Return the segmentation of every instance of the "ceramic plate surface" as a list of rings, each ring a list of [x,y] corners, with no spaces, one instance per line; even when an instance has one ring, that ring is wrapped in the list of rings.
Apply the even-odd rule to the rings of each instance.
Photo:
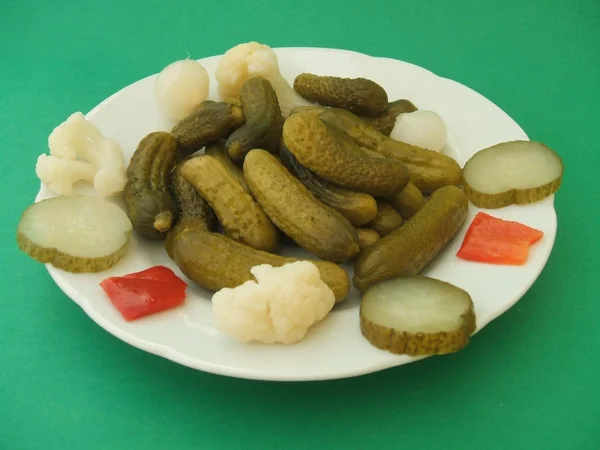
[[[126,322],[112,305],[99,286],[101,279],[137,271],[160,264],[173,268],[179,275],[184,276],[167,256],[161,244],[134,238],[127,254],[115,267],[98,274],[71,274],[48,266],[49,273],[61,289],[97,323],[111,334],[138,348],[193,368],[222,375],[265,380],[319,380],[355,376],[413,362],[416,358],[394,355],[371,346],[361,335],[358,323],[359,294],[354,290],[348,299],[333,310],[325,321],[312,328],[304,342],[291,346],[277,345],[239,344],[220,334],[213,325],[209,292],[190,284],[184,306],[130,323]],[[350,51],[308,48],[276,48],[282,74],[291,82],[301,72],[350,77],[366,77],[379,83],[387,90],[390,100],[407,97],[420,108],[433,110],[440,114],[447,124],[450,136],[445,152],[456,158],[462,166],[478,150],[500,142],[528,138],[524,131],[504,112],[484,97],[459,83],[436,75],[418,66],[392,59],[372,57]],[[423,274],[453,283],[469,292],[475,304],[478,331],[515,304],[531,286],[542,270],[551,252],[555,237],[557,224],[553,196],[533,205],[509,207],[491,211],[494,216],[517,221],[544,231],[543,239],[531,248],[528,263],[522,267],[495,266],[462,261],[455,256],[468,225],[478,210],[471,205],[468,219],[462,230]],[[104,101],[87,114],[87,118],[97,125],[104,135],[116,139],[121,145],[128,161],[142,137],[153,131],[170,129],[174,125],[163,117],[154,102],[154,75],[128,86]],[[211,99],[217,99],[214,73],[219,56],[199,60],[211,75]],[[53,196],[43,185],[36,200]],[[82,186],[80,193],[91,192]],[[295,254],[290,250],[283,250],[287,254]]]

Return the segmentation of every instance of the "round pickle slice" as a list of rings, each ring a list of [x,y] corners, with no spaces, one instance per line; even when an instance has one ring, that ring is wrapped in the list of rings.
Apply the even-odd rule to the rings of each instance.
[[[92,196],[76,195],[56,197],[40,201],[28,207],[23,214],[18,225],[17,242],[20,249],[39,262],[51,264],[60,269],[71,272],[99,272],[114,266],[124,255],[129,243],[132,230],[132,223],[123,210],[116,205],[103,198]]]
[[[390,279],[374,285],[366,291],[360,306],[360,325],[362,334],[376,347],[397,354],[405,354],[413,356],[439,355],[459,351],[467,345],[476,327],[476,320],[472,299],[467,292],[453,285],[436,279],[418,276]]]
[[[463,181],[466,195],[473,204],[479,207],[492,209],[504,207],[513,204],[528,204],[540,201],[555,193],[561,185],[564,168],[561,158],[550,148],[539,142],[527,141],[508,141],[480,150],[468,160],[463,169]]]

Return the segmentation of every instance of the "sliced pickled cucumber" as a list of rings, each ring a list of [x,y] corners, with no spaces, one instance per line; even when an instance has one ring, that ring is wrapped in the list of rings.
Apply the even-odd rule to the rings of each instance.
[[[475,205],[482,208],[499,208],[514,204],[527,204],[539,201],[555,193],[561,186],[564,168],[561,158],[552,150],[542,143],[529,141],[511,141],[498,144],[479,151],[466,163],[463,172],[465,191],[470,201]]]
[[[92,196],[77,195],[51,198],[35,203],[26,209],[19,222],[17,232],[17,242],[20,249],[34,259],[43,263],[48,263],[60,269],[71,272],[99,272],[114,266],[124,255],[128,247],[132,230],[132,223],[123,210],[116,205],[103,198]]]
[[[374,285],[366,291],[360,305],[360,325],[362,333],[375,347],[397,354],[405,354],[413,356],[424,356],[446,354],[461,350],[469,343],[470,337],[476,329],[476,319],[472,299],[466,291],[446,282],[426,277],[403,277],[388,280]]]

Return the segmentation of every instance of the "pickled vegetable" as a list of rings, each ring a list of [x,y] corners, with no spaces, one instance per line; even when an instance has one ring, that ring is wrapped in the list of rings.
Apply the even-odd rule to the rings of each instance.
[[[373,245],[362,252],[355,265],[354,284],[360,292],[364,292],[372,285],[381,281],[398,276],[412,276],[417,275],[430,263],[458,232],[466,220],[468,209],[468,201],[463,191],[456,186],[447,186],[436,191],[422,208],[408,221],[401,227],[381,239]]]
[[[246,119],[245,124],[230,135],[225,145],[227,152],[235,162],[241,162],[250,149],[257,148],[267,149],[273,152],[278,151],[282,133],[283,119],[279,105],[277,95],[270,83],[266,79],[259,77],[251,77],[244,84],[240,92],[240,100]]]
[[[173,127],[172,132],[177,140],[181,157],[183,158],[199,150],[203,147],[217,141],[222,138],[226,138],[232,131],[243,125],[245,118],[243,110],[238,106],[230,103],[222,102],[217,102],[206,100],[199,105],[195,110],[179,122]]]
[[[20,249],[35,260],[69,272],[99,272],[114,266],[124,255],[128,247],[133,225],[123,210],[113,203],[100,197],[79,195],[50,198],[37,202],[27,208],[19,221],[17,232],[17,242]]]
[[[355,256],[359,250],[358,239],[354,228],[347,219],[332,208],[321,202],[272,155],[263,150],[256,149],[247,154],[244,164],[244,174],[253,195],[276,226],[295,241],[299,246],[323,259],[336,262],[343,262]]]
[[[369,125],[384,135],[389,137],[396,124],[397,119],[400,114],[417,111],[417,107],[411,102],[405,99],[401,99],[389,103],[381,113],[373,117],[359,117]]]
[[[465,191],[469,199],[474,205],[484,208],[499,208],[514,204],[527,204],[540,201],[555,193],[561,186],[564,168],[561,158],[552,150],[540,142],[522,141],[512,141],[495,145],[477,152],[466,164],[464,168],[464,176]]]
[[[299,261],[294,258],[288,258],[251,248],[220,234],[197,229],[181,233],[174,243],[173,259],[185,275],[203,288],[213,291],[217,291],[225,287],[234,288],[253,278],[251,272],[252,267],[263,264],[267,264],[278,267],[290,262]],[[337,302],[344,300],[349,292],[350,285],[348,276],[345,270],[334,263],[323,261],[311,260],[318,268],[322,279],[333,291]]]
[[[398,228],[403,225],[403,219],[401,215],[386,202],[379,200],[377,202],[378,212],[374,220],[369,225],[369,227],[376,231],[380,237],[386,236]]]
[[[410,181],[424,193],[431,193],[444,186],[451,185],[460,185],[462,181],[462,170],[456,161],[447,155],[398,141],[385,136],[363,122],[360,118],[345,110],[330,108],[323,112],[318,117],[327,123],[343,131],[353,139],[358,145],[376,152],[385,157],[404,162],[410,174]]]
[[[321,105],[342,108],[357,114],[367,116],[375,116],[383,111],[387,107],[388,99],[386,91],[378,84],[371,80],[363,78],[344,78],[332,76],[321,76],[308,73],[304,73],[297,76],[294,81],[294,89],[304,98]]]
[[[257,249],[274,252],[279,246],[279,238],[278,231],[263,210],[250,194],[248,194],[234,176],[215,158],[209,155],[203,155],[188,160],[181,168],[183,177],[196,189],[209,204],[214,211],[226,234],[235,240]]]
[[[470,337],[476,329],[476,319],[472,299],[467,292],[449,283],[426,277],[403,277],[388,280],[374,285],[365,293],[360,306],[360,323],[362,334],[376,347],[397,354],[405,354],[413,356],[423,356],[447,354],[461,350],[469,343]]]
[[[380,157],[375,157],[364,151],[344,133],[338,129],[325,123],[317,117],[309,113],[298,113],[289,117],[284,124],[283,131],[284,144],[301,164],[328,181],[346,189],[367,193],[374,196],[391,196],[396,194],[405,187],[409,180],[409,176],[406,166],[399,161]]]
[[[280,151],[280,158],[283,165],[300,181],[308,188],[311,193],[324,203],[332,207],[349,220],[352,225],[357,226],[365,225],[373,220],[377,214],[377,203],[373,196],[360,192],[356,192],[341,188],[321,178],[305,167],[301,165],[286,147],[283,144]]]
[[[127,170],[128,181],[125,190],[125,198],[128,215],[136,232],[145,238],[152,239],[164,239],[166,233],[174,223],[177,207],[172,197],[170,189],[170,173],[175,163],[178,149],[176,139],[172,134],[165,132],[154,132],[149,134],[141,140],[129,163]]]

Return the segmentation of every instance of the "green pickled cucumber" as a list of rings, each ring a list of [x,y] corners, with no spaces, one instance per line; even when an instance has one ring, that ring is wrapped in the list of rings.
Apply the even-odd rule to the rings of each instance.
[[[376,231],[381,237],[383,237],[389,234],[398,228],[403,225],[403,219],[400,214],[387,203],[378,199],[377,204],[378,211],[374,220],[369,225],[369,227]]]
[[[177,138],[181,157],[183,158],[199,150],[203,147],[220,139],[226,137],[234,130],[243,125],[245,119],[243,110],[238,106],[230,103],[222,102],[217,102],[206,100],[199,105],[194,111],[175,125],[172,130],[173,135]]]
[[[235,164],[225,149],[224,145],[214,144],[206,147],[205,154],[213,157],[217,159],[221,164],[240,184],[247,193],[250,193],[250,191],[245,180],[241,167]]]
[[[391,206],[401,215],[404,220],[410,219],[416,212],[422,208],[426,201],[421,191],[412,183],[408,183],[406,187],[400,192],[394,196],[387,199]]]
[[[360,146],[378,153],[385,157],[403,162],[406,166],[410,174],[410,181],[424,193],[431,193],[443,186],[452,185],[460,185],[462,181],[462,169],[454,159],[446,155],[389,138],[379,132],[355,115],[342,109],[329,108],[318,116],[323,121],[343,131],[348,135]]]
[[[217,223],[216,215],[210,206],[193,187],[186,181],[181,172],[181,167],[185,160],[175,166],[171,174],[171,180],[170,187],[172,195],[178,208],[177,221],[173,227],[168,231],[165,243],[165,247],[169,256],[172,258],[172,244],[177,235],[187,228],[200,228],[212,231],[216,229]]]
[[[283,120],[277,95],[269,81],[260,77],[251,77],[242,86],[239,97],[245,115],[246,121],[244,125],[232,133],[227,140],[225,147],[231,158],[236,162],[241,162],[249,151],[254,148],[262,148],[274,152],[278,151],[282,132]]]
[[[372,155],[364,151],[347,135],[335,127],[324,122],[317,117],[309,113],[298,113],[291,116],[284,122],[283,135],[284,144],[301,164],[322,178],[340,187],[354,191],[367,193],[374,196],[391,196],[396,194],[405,187],[409,180],[409,174],[405,165],[399,161]]]
[[[357,114],[365,116],[374,116],[381,113],[387,105],[388,99],[386,91],[378,84],[371,80],[363,78],[344,78],[332,76],[321,76],[303,72],[294,79],[294,90],[303,97],[310,101],[321,105],[342,108]]]
[[[417,107],[411,102],[405,99],[401,99],[389,103],[381,113],[373,117],[359,117],[366,123],[381,133],[389,137],[396,123],[397,117],[401,114],[417,111]]]
[[[375,230],[367,228],[357,228],[357,233],[359,244],[361,251],[363,251],[367,248],[376,243],[380,238],[380,236]]]
[[[381,239],[361,253],[355,265],[354,284],[359,291],[363,293],[372,285],[378,282],[398,276],[412,276],[417,275],[430,263],[458,232],[466,220],[468,211],[468,200],[464,192],[456,186],[446,186],[434,192],[426,204],[408,221],[401,227]]]
[[[364,225],[373,220],[377,214],[377,203],[373,196],[359,192],[355,192],[338,187],[321,178],[305,167],[301,165],[286,147],[282,145],[280,151],[280,158],[283,165],[299,180],[304,184],[309,191],[324,203],[334,208],[350,221],[351,225],[358,226]]]
[[[348,220],[335,210],[321,202],[272,155],[265,150],[255,149],[248,153],[244,162],[244,173],[252,194],[275,225],[304,249],[323,259],[336,262],[343,262],[355,256],[359,250],[358,241],[355,230]]]
[[[400,114],[417,111],[418,109],[412,102],[406,99],[400,99],[389,103],[380,114],[372,117],[366,116],[359,116],[364,122],[386,136],[390,135],[396,123],[397,118]],[[316,106],[298,106],[291,109],[290,115],[301,112],[310,112],[311,114],[318,115],[328,108],[321,106]]]
[[[203,288],[213,291],[217,291],[223,288],[234,288],[253,278],[250,269],[256,265],[267,264],[277,267],[299,260],[295,258],[289,258],[258,250],[235,241],[223,235],[200,229],[189,229],[179,235],[173,246],[173,260],[185,275]],[[318,268],[323,281],[330,287],[334,294],[337,302],[344,300],[349,292],[350,284],[348,275],[344,269],[333,263],[325,261],[311,260]]]
[[[271,252],[277,250],[279,246],[279,236],[278,231],[260,206],[253,198],[220,162],[217,158],[209,155],[201,155],[188,160],[182,167],[182,175],[202,196],[209,204],[214,211],[226,234],[235,240],[257,249]]]
[[[316,105],[317,106],[297,106],[291,109],[290,111],[290,115],[291,115],[302,112],[303,113],[308,113],[306,112],[313,114],[318,115],[326,109],[325,107]]]
[[[136,232],[147,239],[163,239],[175,221],[177,209],[169,188],[170,180],[170,173],[176,161],[178,148],[176,138],[168,132],[154,132],[149,134],[141,140],[129,163],[127,170],[127,182],[124,193],[127,212]]]

